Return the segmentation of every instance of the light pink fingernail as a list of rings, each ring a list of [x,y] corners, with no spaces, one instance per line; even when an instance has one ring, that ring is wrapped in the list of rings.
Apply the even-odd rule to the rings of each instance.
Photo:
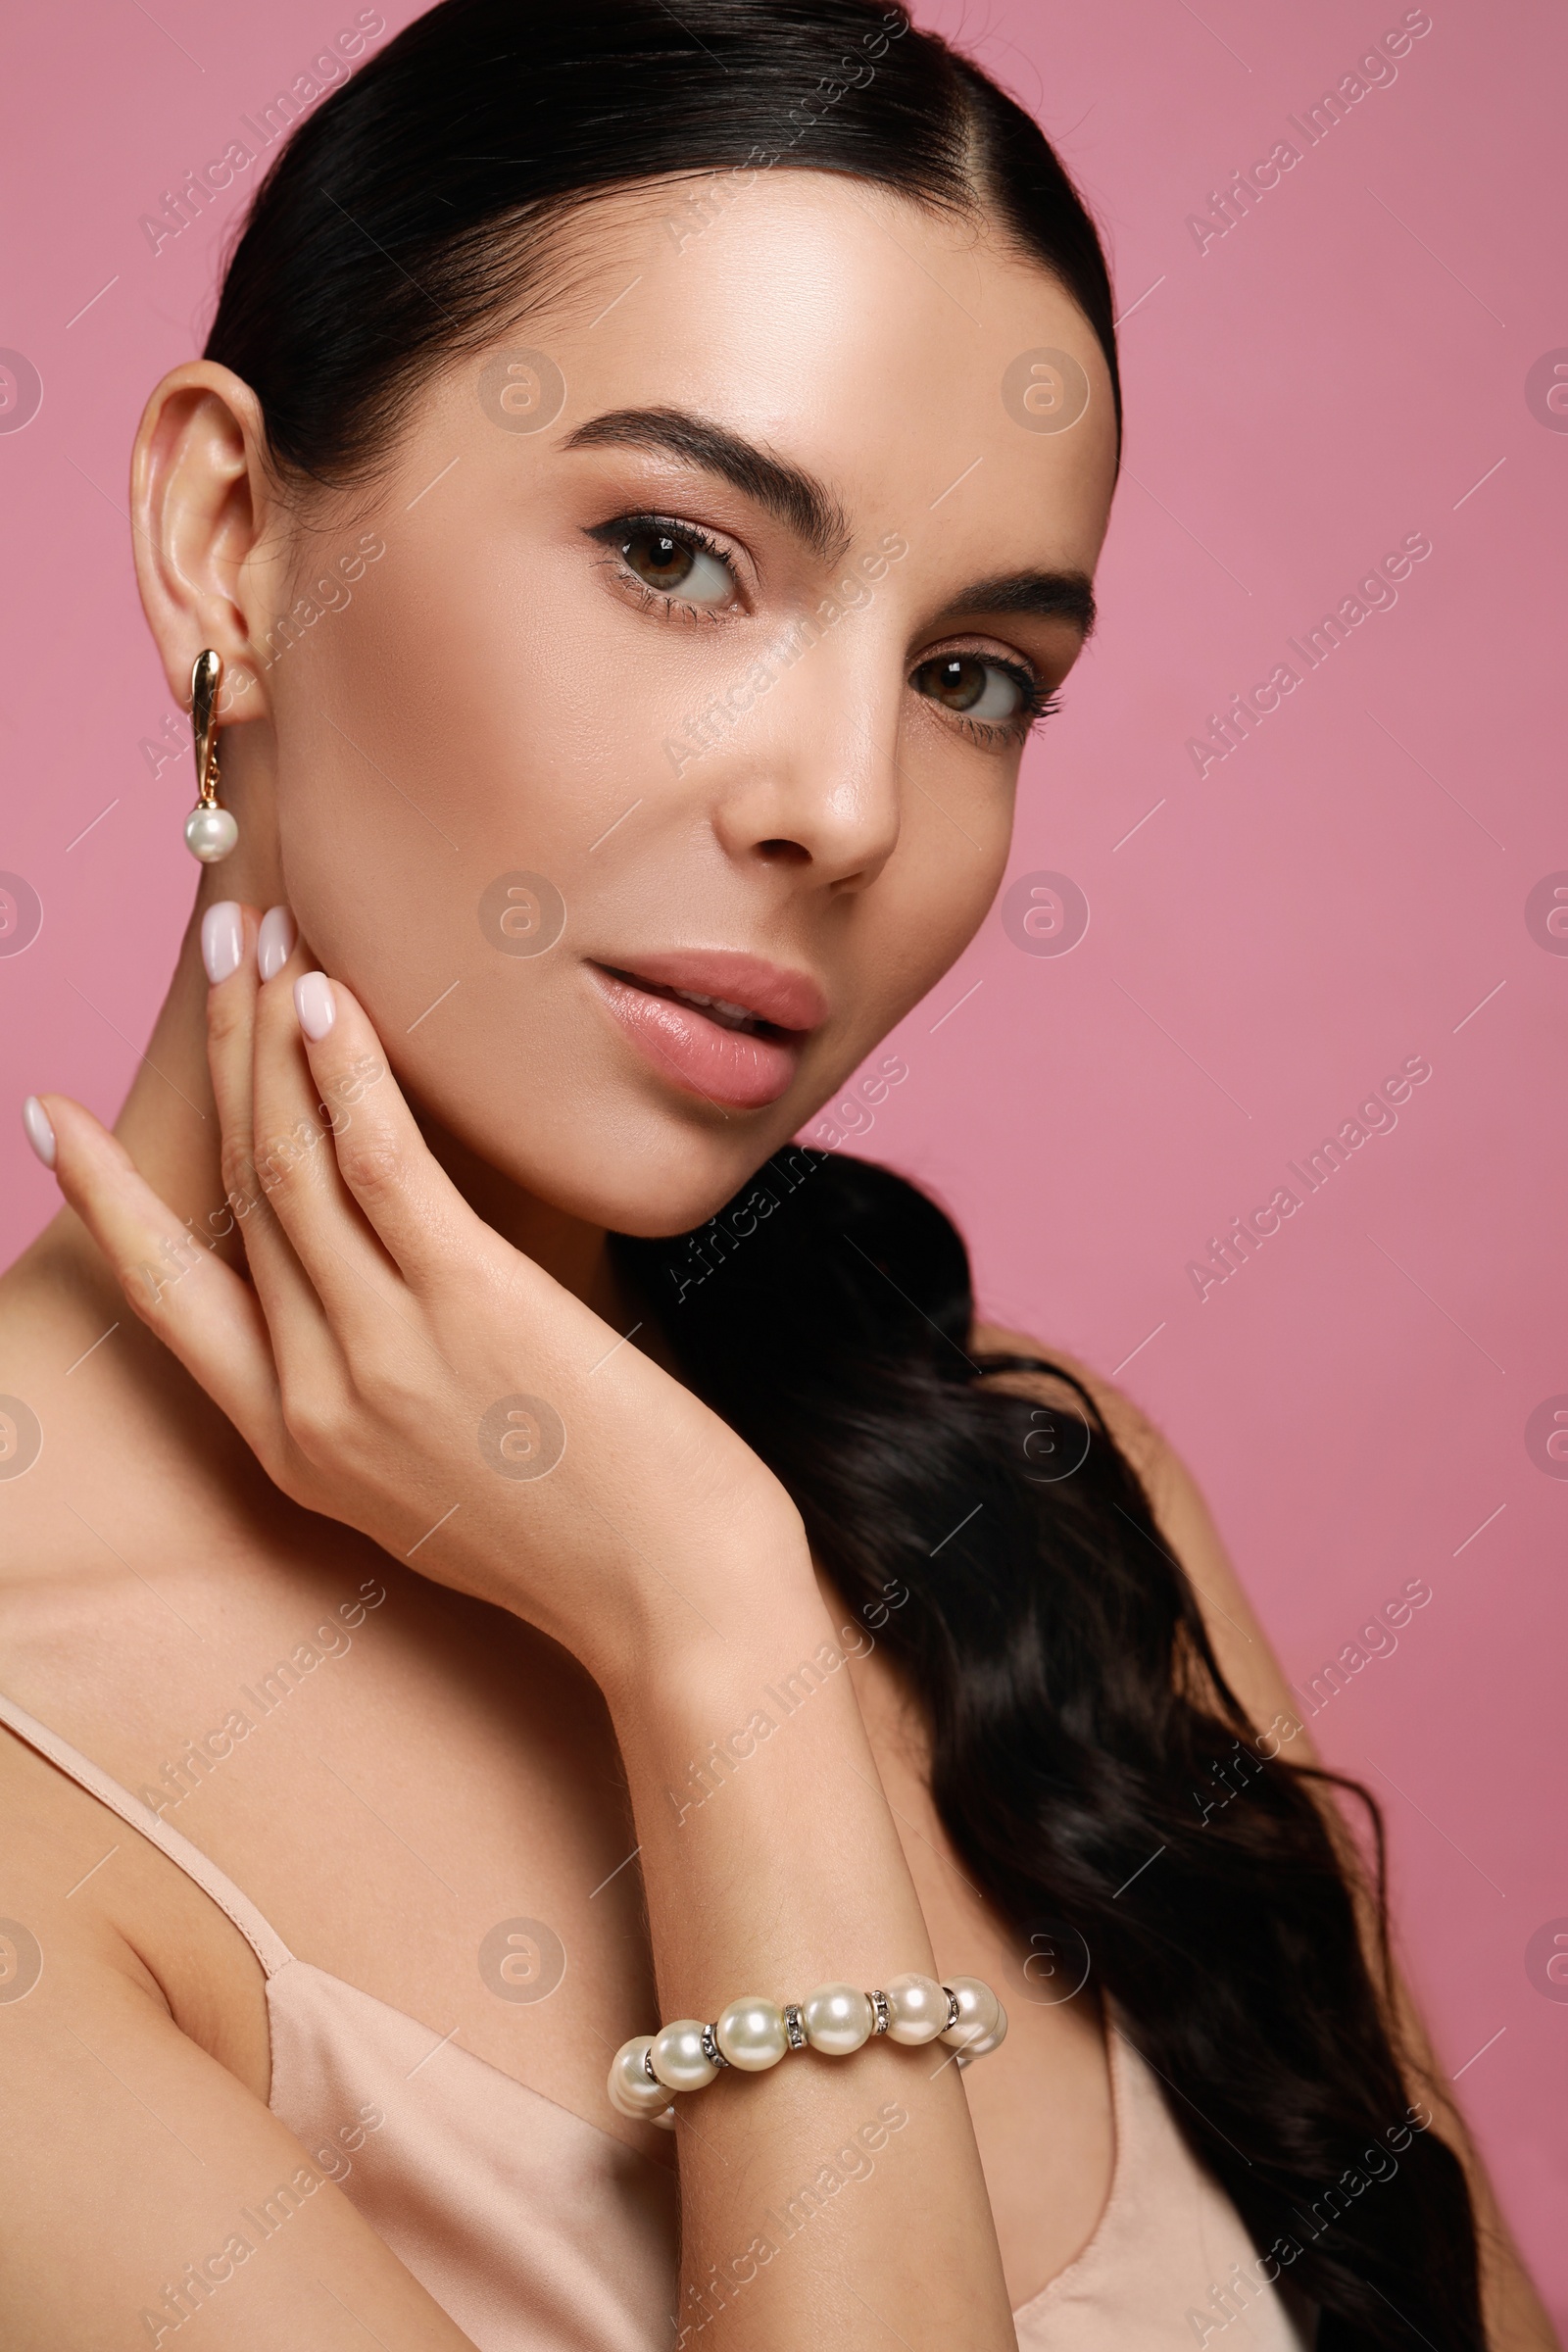
[[[30,1096],[24,1100],[22,1115],[24,1132],[31,1149],[45,1167],[53,1169],[56,1163],[56,1137],[51,1123],[41,1103],[36,1097]]]
[[[335,1017],[335,1004],[330,981],[325,974],[316,971],[301,976],[294,984],[294,1000],[301,1030],[313,1042],[322,1041],[331,1030]]]
[[[209,907],[203,917],[201,929],[201,945],[204,963],[210,983],[216,986],[233,974],[239,965],[243,951],[243,924],[240,906],[236,902],[219,902]]]
[[[269,981],[282,969],[292,952],[297,940],[297,929],[290,908],[286,905],[271,907],[264,915],[260,926],[258,948],[259,972],[263,982]]]

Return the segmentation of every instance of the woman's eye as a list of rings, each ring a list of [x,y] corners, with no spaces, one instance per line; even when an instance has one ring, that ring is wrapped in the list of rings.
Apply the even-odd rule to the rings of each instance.
[[[690,539],[658,525],[641,525],[627,534],[618,542],[621,559],[639,581],[655,591],[697,604],[718,604],[733,596],[735,581],[727,565],[715,555]]]
[[[975,655],[940,655],[918,665],[912,679],[915,690],[964,717],[1001,725],[1017,718],[1024,712],[1029,699],[1018,677],[1004,665]]]

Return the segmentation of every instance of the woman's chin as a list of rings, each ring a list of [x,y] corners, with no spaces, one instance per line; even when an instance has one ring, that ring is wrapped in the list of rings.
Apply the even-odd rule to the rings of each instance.
[[[648,1181],[638,1182],[634,1167],[628,1171],[628,1180],[608,1185],[601,1181],[554,1203],[568,1215],[628,1237],[647,1241],[669,1240],[691,1233],[715,1218],[759,1171],[770,1152],[760,1150],[756,1157],[712,1171],[706,1182],[694,1182],[691,1165],[667,1168],[667,1182],[661,1183],[650,1174]],[[690,1155],[689,1140],[683,1148]]]
[[[531,1110],[527,1127],[499,1129],[483,1112],[419,1118],[430,1147],[477,1213],[528,1254],[536,1254],[547,1225],[560,1220],[647,1240],[670,1239],[693,1231],[717,1215],[772,1154],[791,1146],[791,1131],[779,1136],[776,1120],[733,1121],[753,1131],[749,1137],[713,1128],[711,1119],[671,1116],[628,1096],[619,1112],[600,1095],[591,1105],[563,1103],[553,1111]],[[541,1138],[555,1139],[541,1152]]]

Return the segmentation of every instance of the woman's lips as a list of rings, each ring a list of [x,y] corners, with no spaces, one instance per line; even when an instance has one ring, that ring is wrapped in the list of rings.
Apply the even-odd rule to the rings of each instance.
[[[589,966],[602,998],[628,1036],[660,1074],[724,1107],[760,1109],[781,1099],[793,1081],[807,1035],[825,1014],[825,1001],[814,981],[733,952],[679,953],[639,957],[636,971],[592,962]],[[711,1010],[680,1000],[685,995],[710,999]]]

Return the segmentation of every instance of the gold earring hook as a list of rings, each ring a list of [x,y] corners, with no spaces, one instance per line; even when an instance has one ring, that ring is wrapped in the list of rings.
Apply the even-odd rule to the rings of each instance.
[[[216,702],[223,665],[219,652],[208,648],[199,655],[192,669],[191,706],[199,806],[209,809],[217,805],[217,788],[220,781]]]
[[[218,742],[217,699],[223,668],[222,659],[215,649],[205,649],[193,664],[191,683],[191,711],[199,799],[185,821],[184,837],[191,854],[203,863],[217,863],[231,854],[238,840],[238,826],[233,814],[220,806],[217,795],[220,779]]]

